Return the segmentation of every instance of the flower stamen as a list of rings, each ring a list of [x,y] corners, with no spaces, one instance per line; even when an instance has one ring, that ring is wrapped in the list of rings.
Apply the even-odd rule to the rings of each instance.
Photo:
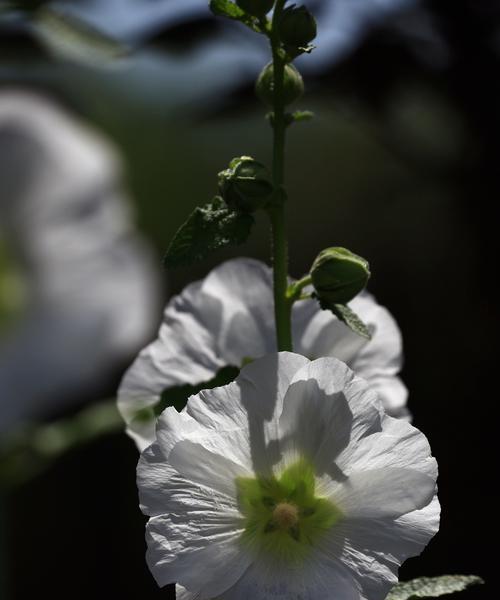
[[[297,506],[291,503],[285,502],[280,502],[275,507],[272,514],[273,520],[280,529],[288,530],[297,525],[299,521],[299,511]]]

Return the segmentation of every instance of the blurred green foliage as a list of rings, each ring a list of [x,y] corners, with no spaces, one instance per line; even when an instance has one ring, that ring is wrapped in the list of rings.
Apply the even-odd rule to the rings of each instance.
[[[24,306],[26,301],[26,292],[22,276],[16,266],[12,254],[8,251],[6,243],[0,238],[0,334],[18,317]]]

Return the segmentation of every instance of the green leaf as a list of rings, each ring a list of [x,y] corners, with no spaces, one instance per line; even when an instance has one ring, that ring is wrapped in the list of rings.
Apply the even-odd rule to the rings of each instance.
[[[321,308],[325,310],[330,310],[335,316],[344,323],[355,333],[369,340],[370,340],[372,336],[368,328],[354,311],[348,306],[344,304],[329,304],[324,301],[320,301]]]
[[[305,110],[307,111],[294,111],[293,113],[289,112],[285,112],[285,122],[286,126],[290,126],[297,122],[303,122],[311,120],[314,118],[314,112]],[[266,114],[266,119],[268,119],[271,125],[274,126],[274,112],[270,112]]]
[[[0,237],[0,337],[4,332],[4,328],[9,329],[12,325],[22,313],[28,301],[28,291],[23,279],[22,275],[6,246],[2,242]]]
[[[246,13],[233,2],[229,0],[210,0],[210,8],[213,14],[217,16],[221,16],[242,22],[245,25],[258,33],[266,33],[266,26],[267,22],[264,24],[260,23],[255,17]]]
[[[293,121],[295,122],[306,121],[310,120],[314,118],[314,113],[311,111],[303,110],[305,111],[295,111],[291,116],[293,117]]]
[[[245,12],[241,9],[233,2],[229,0],[210,0],[210,9],[214,15],[219,16],[223,16],[229,18],[238,20],[242,20],[245,16]]]
[[[469,586],[485,583],[479,576],[453,575],[447,575],[435,577],[422,577],[405,582],[401,582],[396,585],[387,596],[386,600],[414,600],[422,598],[432,598],[465,590]]]
[[[164,266],[173,267],[190,264],[203,259],[212,252],[229,245],[238,245],[247,240],[255,220],[252,216],[229,209],[220,197],[215,197],[211,203],[201,207],[197,207],[176,233],[164,257]]]
[[[240,369],[234,366],[227,366],[220,369],[212,379],[195,385],[187,384],[169,388],[163,391],[160,401],[154,408],[155,415],[159,415],[166,408],[170,406],[174,407],[179,411],[183,409],[187,402],[188,398],[192,395],[196,394],[205,389],[211,389],[229,384],[238,376]]]

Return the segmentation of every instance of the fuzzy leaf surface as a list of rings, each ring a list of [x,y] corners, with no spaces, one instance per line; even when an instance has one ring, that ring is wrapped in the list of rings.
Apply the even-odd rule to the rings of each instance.
[[[203,259],[212,252],[229,245],[238,245],[247,240],[255,220],[252,216],[229,209],[220,197],[216,197],[212,202],[200,207],[195,208],[187,220],[176,233],[164,257],[164,265],[168,267],[175,267],[183,265],[188,265]]]
[[[457,592],[463,591],[470,586],[485,583],[480,577],[471,575],[446,575],[435,577],[422,577],[405,582],[401,582],[396,585],[387,596],[386,600],[415,600],[423,598],[433,598]]]
[[[371,334],[364,322],[360,318],[348,305],[329,303],[322,299],[320,302],[321,308],[325,310],[330,310],[334,315],[351,329],[355,333],[369,340],[371,339]]]
[[[244,11],[238,7],[235,3],[228,0],[210,0],[210,9],[214,15],[218,16],[222,16],[233,19],[240,20],[245,16]]]

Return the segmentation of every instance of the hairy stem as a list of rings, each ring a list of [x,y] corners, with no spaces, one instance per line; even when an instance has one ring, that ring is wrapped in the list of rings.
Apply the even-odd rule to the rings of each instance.
[[[285,136],[286,131],[284,93],[284,77],[285,61],[280,52],[280,42],[277,27],[286,0],[277,0],[274,11],[270,36],[273,60],[274,83],[273,152],[273,180],[277,195],[277,200],[269,211],[272,230],[272,250],[274,294],[276,333],[278,351],[293,351],[291,327],[291,303],[287,297],[288,255],[288,247],[286,235],[285,214],[283,196],[279,191],[283,188],[284,178]]]

